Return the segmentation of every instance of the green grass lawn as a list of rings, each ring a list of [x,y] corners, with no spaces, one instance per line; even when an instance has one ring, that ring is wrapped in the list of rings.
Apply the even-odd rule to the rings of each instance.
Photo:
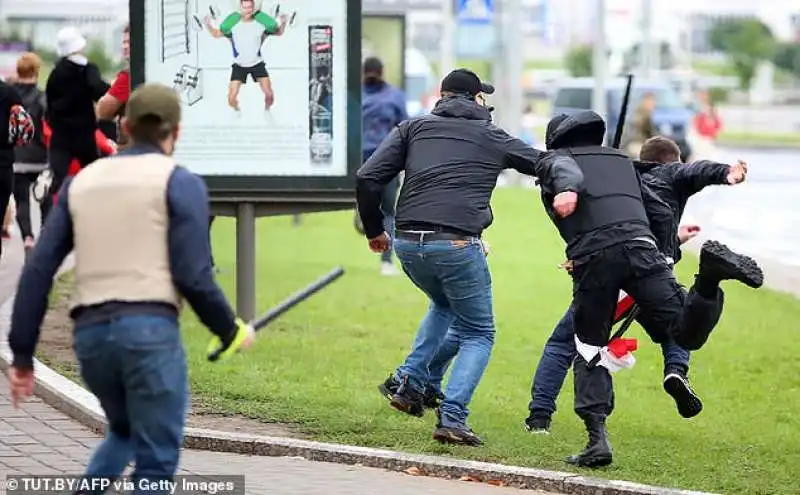
[[[562,245],[532,191],[501,190],[492,202],[497,221],[485,236],[494,249],[490,255],[498,330],[492,361],[472,403],[471,424],[487,443],[483,448],[443,447],[430,439],[435,420],[431,412],[422,419],[411,418],[391,409],[375,388],[405,357],[427,305],[426,299],[405,277],[383,278],[378,275],[378,261],[352,227],[352,212],[303,216],[303,226],[293,229],[290,217],[262,220],[259,225],[258,307],[265,309],[339,264],[347,270],[343,278],[266,329],[253,349],[220,365],[205,362],[204,351],[210,335],[188,311],[184,318],[194,396],[220,409],[272,421],[293,422],[320,440],[560,470],[568,470],[562,459],[585,445],[584,429],[572,411],[571,377],[565,386],[550,436],[531,436],[521,426],[527,412],[531,376],[547,336],[570,301],[570,280],[555,265],[563,260]],[[693,357],[693,382],[705,401],[705,411],[692,421],[682,420],[661,388],[662,366],[659,348],[642,340],[634,369],[616,374],[617,408],[609,423],[615,453],[615,465],[592,473],[604,477],[682,488],[741,494],[797,494],[800,459],[800,377],[798,373],[800,301],[766,290],[754,291],[733,284],[727,287],[727,309],[708,346]],[[220,278],[228,294],[233,294],[234,222],[220,219],[213,226],[215,257],[224,270]],[[689,255],[681,265],[681,278],[688,282],[697,260]],[[630,333],[644,340],[639,328]]]
[[[722,131],[718,137],[718,143],[722,145],[727,145],[743,147],[752,146],[768,146],[792,148],[800,148],[800,133],[772,133],[756,132],[734,131]]]

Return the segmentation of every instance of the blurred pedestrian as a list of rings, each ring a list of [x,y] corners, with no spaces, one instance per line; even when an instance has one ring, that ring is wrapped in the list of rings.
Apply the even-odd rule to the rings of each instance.
[[[66,27],[57,33],[57,45],[59,58],[48,79],[46,86],[47,112],[46,118],[52,131],[49,153],[49,165],[52,172],[51,200],[46,203],[45,211],[49,212],[53,204],[52,195],[56,195],[68,174],[71,160],[77,159],[81,167],[85,167],[100,157],[95,140],[95,133],[98,127],[95,111],[95,103],[106,94],[110,87],[102,78],[98,67],[87,59],[83,52],[87,45],[87,41],[75,27]]]
[[[379,147],[384,140],[397,125],[408,118],[406,107],[406,99],[402,90],[391,85],[383,79],[383,71],[384,67],[382,61],[376,57],[368,57],[363,64],[362,110],[363,128],[363,159],[365,163]],[[400,181],[400,177],[394,176],[384,189],[381,204],[381,208],[384,215],[385,230],[393,236],[395,210]],[[391,276],[399,273],[392,260],[392,247],[381,253],[381,273],[386,276]]]
[[[19,59],[16,66],[17,80],[14,86],[20,95],[23,105],[30,115],[36,128],[36,133],[33,140],[25,146],[16,148],[15,153],[13,194],[17,209],[16,220],[19,227],[25,251],[27,255],[33,246],[35,237],[32,226],[31,217],[31,188],[41,173],[47,168],[48,160],[48,153],[45,141],[44,122],[47,107],[45,94],[38,86],[38,80],[42,63],[40,57],[34,53],[25,53]],[[43,206],[39,203],[43,220],[45,212]]]
[[[653,118],[653,114],[656,108],[656,97],[652,92],[648,92],[643,95],[641,100],[634,113],[633,120],[632,132],[623,148],[630,157],[634,159],[638,159],[640,150],[645,141],[658,134]]]
[[[22,100],[17,90],[12,86],[0,80],[0,213],[6,216],[9,202],[13,192],[13,185],[14,175],[13,166],[15,158],[14,151],[15,147],[25,145],[33,139],[36,129],[30,116],[22,105]],[[0,258],[2,255],[2,242],[0,242]]]
[[[123,30],[122,45],[122,52],[125,65],[117,74],[115,79],[108,91],[97,103],[96,112],[97,117],[100,122],[109,121],[118,123],[123,113],[131,91],[130,78],[130,26],[126,25]],[[116,140],[123,147],[127,139],[119,130],[117,125]]]

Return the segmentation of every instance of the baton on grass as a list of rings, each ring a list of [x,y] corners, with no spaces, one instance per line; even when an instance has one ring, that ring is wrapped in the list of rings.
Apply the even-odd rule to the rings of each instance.
[[[345,273],[343,267],[338,267],[319,279],[307,287],[295,293],[262,315],[248,323],[257,332],[263,329],[269,324],[288,311],[314,294],[318,292],[339,278]],[[208,360],[213,362],[218,361],[225,348],[221,344],[218,348],[208,354]]]

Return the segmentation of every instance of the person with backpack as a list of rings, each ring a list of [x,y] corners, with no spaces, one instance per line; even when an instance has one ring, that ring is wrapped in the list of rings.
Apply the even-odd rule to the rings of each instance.
[[[13,166],[15,159],[14,148],[26,145],[33,139],[36,129],[30,116],[25,109],[18,91],[10,84],[0,80],[0,213],[5,213],[12,195],[14,178]],[[0,256],[2,256],[2,242],[0,242]]]
[[[16,66],[17,77],[14,86],[21,98],[23,106],[28,112],[37,130],[33,140],[27,145],[15,148],[13,168],[14,176],[13,197],[16,204],[16,220],[18,224],[26,254],[33,248],[35,238],[31,222],[31,206],[30,202],[31,188],[39,175],[47,168],[48,160],[48,153],[44,138],[44,116],[46,112],[46,95],[37,85],[42,62],[38,55],[34,53],[25,53],[18,60]],[[44,219],[44,209],[40,203],[40,208]]]

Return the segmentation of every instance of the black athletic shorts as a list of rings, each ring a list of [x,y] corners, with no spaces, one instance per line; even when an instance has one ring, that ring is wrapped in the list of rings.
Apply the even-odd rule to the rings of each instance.
[[[233,81],[238,81],[245,85],[249,74],[254,82],[256,82],[261,79],[269,76],[268,72],[264,63],[262,62],[250,67],[243,67],[237,64],[232,64],[232,68],[230,80]]]

